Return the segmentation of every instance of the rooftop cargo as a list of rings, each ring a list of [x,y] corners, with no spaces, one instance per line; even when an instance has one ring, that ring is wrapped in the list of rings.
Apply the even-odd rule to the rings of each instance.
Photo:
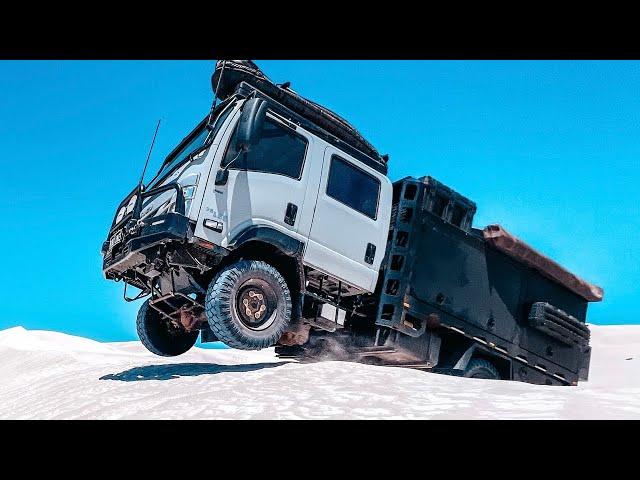
[[[330,110],[297,94],[287,84],[277,85],[264,74],[255,63],[249,60],[219,60],[212,77],[212,89],[222,101],[233,94],[236,88],[241,82],[245,82],[260,90],[297,114],[311,121],[354,148],[371,157],[378,162],[386,165],[388,157],[380,155],[378,151],[349,122]]]

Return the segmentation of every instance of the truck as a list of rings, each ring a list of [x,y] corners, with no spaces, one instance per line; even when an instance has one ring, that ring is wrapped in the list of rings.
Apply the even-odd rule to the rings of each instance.
[[[156,175],[145,185],[142,180],[119,204],[102,249],[104,278],[124,283],[124,297],[127,302],[145,298],[136,319],[137,335],[148,350],[159,356],[178,356],[188,351],[197,342],[222,342],[232,348],[252,350],[274,347],[277,356],[305,361],[332,359],[414,368],[463,377],[512,380],[545,385],[574,385],[588,377],[591,352],[586,315],[588,303],[603,300],[603,289],[583,280],[498,225],[474,228],[475,203],[432,177],[388,179],[388,155],[382,155],[350,123],[326,108],[297,94],[289,83],[275,84],[250,60],[218,60],[212,79],[214,102],[210,111],[165,159]],[[133,286],[138,294],[126,293]]]

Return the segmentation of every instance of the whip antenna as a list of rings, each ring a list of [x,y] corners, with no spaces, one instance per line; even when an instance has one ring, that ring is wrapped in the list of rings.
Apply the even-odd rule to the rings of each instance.
[[[152,141],[146,160],[139,183],[139,188],[142,187],[144,178],[146,171],[155,143],[159,128],[160,127],[161,119],[159,119],[154,133]]]

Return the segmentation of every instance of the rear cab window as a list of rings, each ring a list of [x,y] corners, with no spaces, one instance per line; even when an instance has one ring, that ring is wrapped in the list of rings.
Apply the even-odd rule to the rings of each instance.
[[[334,154],[331,158],[330,168],[326,192],[328,196],[370,218],[376,221],[381,185],[379,179],[356,166],[352,163]]]

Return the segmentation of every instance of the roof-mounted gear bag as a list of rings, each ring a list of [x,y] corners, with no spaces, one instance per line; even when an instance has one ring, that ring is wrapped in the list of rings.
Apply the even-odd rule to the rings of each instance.
[[[297,114],[311,121],[346,143],[385,165],[388,157],[380,155],[378,151],[348,122],[330,110],[309,100],[304,98],[292,90],[285,84],[279,86],[272,82],[259,68],[255,63],[249,60],[219,60],[212,77],[212,87],[222,101],[233,94],[237,86],[243,81],[255,87],[279,102]]]

